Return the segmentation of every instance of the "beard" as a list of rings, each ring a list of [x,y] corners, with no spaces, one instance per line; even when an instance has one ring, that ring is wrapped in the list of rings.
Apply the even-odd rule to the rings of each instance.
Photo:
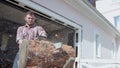
[[[27,24],[30,26],[34,24],[34,22],[28,22]]]
[[[26,23],[26,26],[27,24],[30,28],[31,27],[35,24],[33,23]]]

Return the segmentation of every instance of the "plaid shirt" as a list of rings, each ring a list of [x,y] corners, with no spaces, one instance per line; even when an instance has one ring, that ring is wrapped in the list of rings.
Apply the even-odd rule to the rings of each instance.
[[[40,26],[32,25],[34,26],[29,27],[26,25],[22,26],[20,26],[17,31],[17,35],[16,40],[17,41],[21,39],[33,40],[38,36],[48,37],[46,35],[46,34],[45,30]]]

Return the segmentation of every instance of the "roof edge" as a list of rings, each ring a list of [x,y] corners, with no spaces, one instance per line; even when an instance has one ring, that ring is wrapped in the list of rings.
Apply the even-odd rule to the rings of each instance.
[[[95,21],[93,22],[99,25],[99,26],[104,27],[105,31],[107,28],[107,31],[111,32],[109,33],[114,33],[118,36],[120,36],[120,32],[106,19],[98,10],[94,7],[86,0],[64,0],[65,2],[69,4],[76,9],[81,12],[83,13],[81,14],[83,14],[87,17],[93,21]]]

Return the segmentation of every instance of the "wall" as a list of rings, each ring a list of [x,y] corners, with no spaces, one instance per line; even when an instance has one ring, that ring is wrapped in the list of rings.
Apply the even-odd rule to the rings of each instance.
[[[96,1],[96,8],[107,18],[110,22],[111,23],[115,26],[114,19],[115,16],[120,16],[120,4],[119,6],[120,2],[119,0],[99,0],[101,1]],[[119,28],[120,25],[118,25],[117,29],[120,30],[120,26]],[[107,4],[106,5],[106,3],[107,3]]]
[[[82,49],[82,58],[86,58],[86,59],[90,58],[94,58],[94,31],[96,30],[100,33],[101,37],[102,51],[102,56],[100,57],[105,58],[110,58],[111,51],[110,51],[111,49],[110,44],[111,46],[112,39],[114,39],[114,35],[104,30],[104,28],[100,27],[87,17],[86,17],[80,12],[76,10],[72,7],[66,3],[64,2],[66,1],[60,0],[51,0],[51,2],[48,2],[48,0],[44,0],[40,1],[36,0],[32,0],[32,1],[39,3],[39,5],[41,5],[50,10],[56,13],[69,19],[77,23],[78,24],[82,25],[83,27],[83,34]]]

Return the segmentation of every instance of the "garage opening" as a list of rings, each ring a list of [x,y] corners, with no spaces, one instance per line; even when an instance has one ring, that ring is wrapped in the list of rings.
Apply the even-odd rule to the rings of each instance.
[[[7,59],[6,64],[8,64],[7,60],[8,61],[11,61],[8,63],[13,63],[13,61],[17,52],[19,48],[18,49],[18,44],[16,42],[16,32],[18,27],[25,24],[24,17],[25,12],[29,10],[33,10],[35,13],[37,19],[36,20],[36,24],[42,26],[45,30],[47,33],[48,38],[46,39],[56,44],[57,45],[62,44],[66,44],[71,46],[74,47],[74,40],[75,32],[74,27],[71,26],[59,20],[53,18],[43,13],[41,13],[35,10],[28,7],[29,6],[24,6],[24,8],[14,4],[7,1],[1,1],[0,4],[0,8],[3,8],[0,11],[0,39],[0,56],[1,62],[3,59]]]

